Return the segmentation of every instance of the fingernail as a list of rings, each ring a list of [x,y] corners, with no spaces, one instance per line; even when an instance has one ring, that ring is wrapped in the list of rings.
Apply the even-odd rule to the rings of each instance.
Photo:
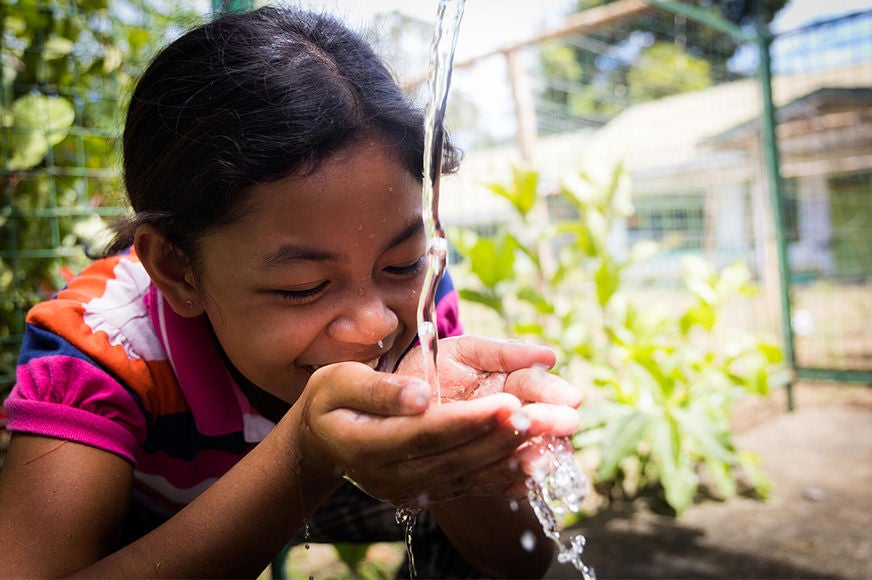
[[[414,381],[404,387],[401,397],[401,401],[404,406],[414,409],[425,409],[428,405],[431,394],[429,386],[425,383],[421,381]]]

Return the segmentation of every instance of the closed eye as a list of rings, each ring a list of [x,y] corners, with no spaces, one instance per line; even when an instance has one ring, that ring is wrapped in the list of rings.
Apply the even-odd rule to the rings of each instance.
[[[321,295],[329,284],[327,280],[314,287],[298,290],[276,290],[275,293],[292,303],[305,303],[314,299]]]
[[[385,271],[390,274],[402,277],[414,277],[423,272],[426,265],[426,256],[422,254],[419,258],[410,264],[405,265],[391,266],[385,268]]]

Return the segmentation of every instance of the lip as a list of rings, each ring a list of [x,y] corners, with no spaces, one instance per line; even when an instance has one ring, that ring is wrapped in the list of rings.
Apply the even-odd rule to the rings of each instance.
[[[305,365],[304,368],[306,368],[309,372],[311,374],[323,367],[336,362],[358,362],[365,365],[378,372],[385,372],[387,368],[387,350],[384,354],[367,360],[349,359],[322,364]]]

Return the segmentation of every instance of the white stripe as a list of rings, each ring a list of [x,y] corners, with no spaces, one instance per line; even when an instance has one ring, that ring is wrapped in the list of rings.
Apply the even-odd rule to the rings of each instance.
[[[135,478],[172,502],[180,504],[187,504],[195,499],[213,483],[218,479],[213,477],[202,481],[195,486],[190,488],[178,488],[174,486],[163,476],[154,474],[147,474],[136,470],[134,473]]]
[[[105,332],[111,345],[121,345],[130,359],[161,360],[166,359],[163,347],[153,331],[148,313],[143,298],[148,291],[150,280],[145,270],[140,263],[122,259],[113,270],[114,278],[108,280],[103,294],[84,305],[83,320],[94,333],[100,331]]]

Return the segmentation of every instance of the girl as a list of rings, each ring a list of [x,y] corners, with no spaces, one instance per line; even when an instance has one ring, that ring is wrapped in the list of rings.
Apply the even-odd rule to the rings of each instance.
[[[535,436],[567,436],[575,430],[580,394],[561,380],[541,370],[555,362],[548,348],[459,336],[455,293],[446,277],[439,290],[440,376],[445,404],[433,404],[416,349],[416,310],[425,264],[420,200],[424,122],[362,39],[327,16],[265,7],[252,13],[226,16],[186,34],[162,52],[143,75],[131,99],[124,134],[124,177],[134,216],[121,227],[111,249],[55,297],[31,310],[14,390],[6,403],[13,436],[0,478],[0,570],[12,576],[256,576],[288,541],[399,541],[404,531],[392,520],[396,505],[424,506],[413,543],[420,576],[540,576],[551,562],[551,549],[523,496]],[[528,530],[537,534],[535,549],[525,553],[518,540]],[[517,430],[511,418],[523,409],[531,427]],[[454,150],[446,146],[446,170],[454,169]]]

